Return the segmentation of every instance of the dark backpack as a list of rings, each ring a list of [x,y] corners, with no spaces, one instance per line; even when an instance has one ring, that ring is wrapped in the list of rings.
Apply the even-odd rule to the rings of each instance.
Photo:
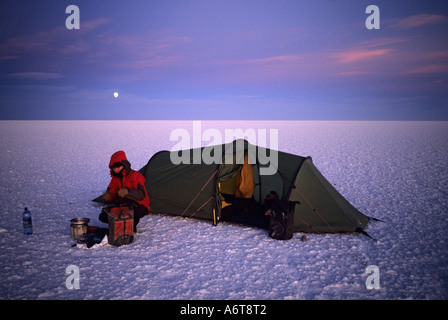
[[[270,192],[272,193],[266,197],[265,202],[265,206],[267,210],[271,209],[269,231],[269,236],[274,239],[281,240],[290,240],[293,236],[293,223],[295,203],[294,202],[284,201],[279,200],[275,193]]]

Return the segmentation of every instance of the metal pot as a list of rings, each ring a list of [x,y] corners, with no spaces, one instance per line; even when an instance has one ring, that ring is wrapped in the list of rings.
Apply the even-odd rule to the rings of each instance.
[[[81,217],[77,218],[75,218],[70,221],[71,222],[70,229],[71,237],[76,240],[83,236],[87,233],[88,223],[90,220],[89,218]]]

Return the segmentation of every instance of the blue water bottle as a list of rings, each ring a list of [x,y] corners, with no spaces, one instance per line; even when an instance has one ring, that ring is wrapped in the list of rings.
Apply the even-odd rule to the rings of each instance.
[[[28,209],[27,206],[22,214],[23,222],[24,234],[29,235],[33,233],[32,222],[31,213]]]

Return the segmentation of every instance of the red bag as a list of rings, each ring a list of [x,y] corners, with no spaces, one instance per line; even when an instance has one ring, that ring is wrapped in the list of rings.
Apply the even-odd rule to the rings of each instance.
[[[108,239],[108,243],[112,245],[117,246],[126,245],[132,243],[134,239],[134,213],[133,209],[126,206],[121,206],[119,207],[110,207],[105,209],[108,217],[109,230]]]

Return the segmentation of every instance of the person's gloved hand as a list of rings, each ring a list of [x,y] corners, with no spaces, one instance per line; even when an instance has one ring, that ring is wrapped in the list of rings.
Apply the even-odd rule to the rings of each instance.
[[[127,196],[129,192],[127,188],[123,188],[118,191],[118,195],[122,198],[126,197]]]
[[[109,192],[105,192],[102,196],[104,201],[107,202],[111,201],[112,199],[112,198]]]

